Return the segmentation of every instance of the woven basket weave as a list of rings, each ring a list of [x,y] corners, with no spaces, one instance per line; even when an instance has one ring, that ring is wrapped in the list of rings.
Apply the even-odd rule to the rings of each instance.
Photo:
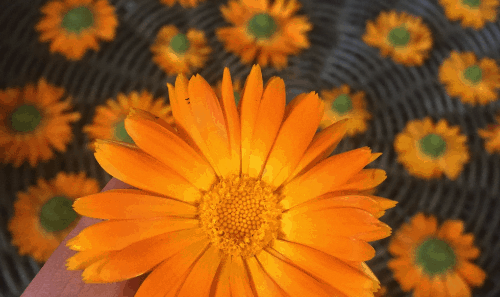
[[[264,80],[276,75],[285,79],[288,100],[300,93],[332,88],[344,84],[367,93],[368,110],[374,115],[365,134],[342,140],[335,153],[366,146],[384,154],[369,167],[385,169],[389,178],[378,188],[378,195],[399,201],[398,206],[390,210],[381,219],[395,229],[419,211],[436,215],[440,221],[459,218],[465,222],[465,231],[475,233],[475,244],[483,251],[475,263],[487,272],[488,276],[483,287],[473,290],[473,296],[499,296],[499,224],[500,156],[487,154],[476,130],[492,123],[499,110],[499,101],[483,106],[472,107],[448,96],[437,78],[439,64],[454,50],[474,52],[477,56],[494,58],[499,65],[500,36],[499,22],[486,24],[481,30],[464,29],[456,22],[449,22],[436,0],[303,0],[302,14],[308,15],[315,28],[308,35],[313,46],[289,60],[289,67],[282,71],[267,68],[263,69]],[[205,32],[213,51],[210,62],[199,73],[211,84],[221,79],[224,66],[229,66],[233,77],[243,78],[250,72],[250,66],[241,64],[239,58],[227,52],[215,36],[214,29],[226,25],[218,7],[226,1],[208,1],[193,9],[184,9],[178,5],[170,8],[154,0],[127,0],[109,1],[115,6],[119,21],[115,41],[101,44],[101,51],[88,51],[81,61],[71,62],[59,55],[49,53],[48,44],[39,43],[35,25],[41,17],[39,9],[46,1],[22,0],[0,0],[0,88],[19,87],[45,77],[49,83],[64,87],[73,98],[74,109],[82,113],[82,119],[73,126],[75,137],[65,153],[32,169],[27,163],[17,169],[9,165],[1,165],[0,176],[0,297],[19,296],[41,267],[32,258],[19,256],[10,242],[11,238],[7,228],[8,219],[13,215],[13,204],[17,191],[24,191],[40,177],[52,179],[58,171],[75,172],[84,171],[104,186],[111,177],[100,168],[86,145],[88,138],[81,132],[83,126],[92,122],[95,107],[122,92],[147,90],[156,96],[168,98],[166,82],[173,82],[176,77],[167,75],[152,62],[150,48],[160,27],[172,23],[181,29],[198,28]],[[427,181],[410,176],[397,161],[393,145],[395,135],[401,131],[409,120],[420,119],[430,115],[434,120],[445,118],[450,124],[459,126],[468,139],[471,160],[457,180],[439,179]],[[405,67],[379,55],[379,50],[366,45],[361,39],[367,19],[375,19],[380,12],[391,9],[421,16],[432,32],[435,44],[429,57],[421,67]],[[390,257],[386,249],[389,239],[372,243],[378,253],[368,264],[392,296],[411,296],[402,293],[386,264]]]

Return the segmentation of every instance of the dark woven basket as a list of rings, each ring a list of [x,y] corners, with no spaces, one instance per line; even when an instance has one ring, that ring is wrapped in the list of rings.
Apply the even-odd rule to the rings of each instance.
[[[481,30],[464,29],[458,23],[447,20],[442,9],[436,0],[303,0],[302,14],[307,14],[315,27],[308,35],[313,46],[290,60],[288,68],[280,72],[269,68],[262,69],[265,80],[276,74],[285,79],[289,100],[298,93],[328,89],[345,84],[367,93],[368,108],[373,115],[368,131],[360,136],[343,139],[335,153],[366,146],[384,154],[370,166],[385,169],[389,178],[378,188],[378,195],[399,201],[397,206],[381,219],[395,229],[419,211],[436,215],[440,221],[457,218],[465,221],[465,231],[475,233],[475,244],[483,251],[475,263],[485,270],[488,276],[483,287],[473,290],[473,296],[499,296],[499,223],[500,159],[498,154],[488,155],[483,147],[483,142],[476,130],[492,122],[499,111],[499,101],[483,106],[474,107],[464,104],[457,98],[449,97],[437,79],[438,67],[452,50],[473,51],[477,56],[494,58],[499,66],[499,22],[486,24]],[[41,16],[39,9],[46,1],[22,0],[2,0],[0,4],[0,88],[16,87],[35,82],[43,76],[51,84],[64,87],[73,98],[74,107],[82,114],[82,119],[73,126],[75,137],[65,154],[59,154],[52,160],[32,168],[26,164],[17,169],[9,165],[2,166],[0,172],[0,297],[19,296],[41,267],[32,258],[18,256],[16,248],[10,244],[11,237],[7,229],[7,221],[13,214],[13,204],[17,191],[24,191],[40,177],[51,179],[60,171],[72,172],[85,171],[88,176],[98,179],[103,187],[110,178],[100,167],[86,146],[88,139],[81,131],[83,126],[92,122],[95,107],[122,92],[145,89],[157,96],[168,97],[166,82],[174,82],[175,76],[168,76],[152,62],[152,55],[149,48],[161,26],[172,23],[183,30],[191,27],[203,30],[207,35],[213,53],[209,62],[199,73],[211,84],[222,78],[223,66],[229,66],[233,77],[243,78],[250,72],[250,66],[241,64],[239,58],[227,52],[215,36],[215,28],[224,26],[225,22],[219,11],[219,6],[226,1],[208,1],[193,9],[184,9],[178,5],[170,8],[154,0],[125,0],[109,1],[115,6],[120,22],[114,42],[101,43],[101,51],[88,51],[81,61],[71,62],[58,54],[49,54],[48,44],[38,43],[39,34],[33,29]],[[401,131],[409,120],[422,118],[429,115],[434,119],[445,118],[451,125],[460,125],[462,133],[467,134],[471,160],[457,180],[451,181],[445,178],[426,181],[410,176],[397,161],[393,145],[395,135]],[[422,17],[432,32],[435,44],[429,57],[421,67],[406,67],[379,56],[379,50],[366,45],[361,39],[367,19],[374,19],[381,11],[394,9]],[[389,296],[411,296],[402,293],[386,264],[390,257],[387,251],[389,239],[374,242],[377,253],[375,258],[368,263],[380,280],[389,290]]]

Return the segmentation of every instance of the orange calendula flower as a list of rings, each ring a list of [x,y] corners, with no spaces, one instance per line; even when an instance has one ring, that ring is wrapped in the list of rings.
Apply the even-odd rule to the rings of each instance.
[[[50,52],[59,52],[71,60],[80,60],[88,49],[99,50],[98,40],[104,40],[109,41],[114,39],[115,35],[115,31],[118,23],[113,7],[105,0],[54,0],[47,3],[41,10],[44,16],[36,26],[36,30],[40,32],[40,42],[50,41]]]
[[[90,178],[86,178],[85,173],[73,174],[69,174],[61,172],[54,179],[47,181],[41,178],[37,180],[37,186],[30,186],[26,192],[18,192],[17,199],[14,204],[14,214],[8,224],[8,229],[11,233],[12,237],[12,244],[18,247],[20,255],[28,254],[40,262],[45,262],[63,240],[76,225],[80,217],[72,208],[73,201],[77,198],[99,192],[99,185],[97,181]]]
[[[365,132],[367,129],[366,121],[372,118],[371,114],[366,110],[365,93],[360,91],[350,95],[350,88],[348,85],[344,85],[339,88],[334,88],[331,90],[327,90],[321,91],[321,97],[325,103],[325,112],[320,125],[322,128],[326,128],[334,123],[344,119],[349,119],[346,124],[347,130],[347,135],[352,136],[356,134]]]
[[[499,116],[496,118],[497,124],[489,124],[486,129],[479,129],[478,132],[480,136],[484,139],[484,144],[485,148],[488,152],[492,154],[500,151],[500,120]]]
[[[307,16],[294,16],[301,6],[297,0],[276,0],[271,5],[269,0],[244,0],[238,1],[230,0],[227,5],[221,7],[222,16],[233,26],[216,29],[216,36],[224,43],[227,50],[240,56],[243,63],[250,64],[257,58],[257,63],[263,67],[270,65],[278,69],[284,69],[288,63],[288,56],[297,54],[310,46],[306,33],[312,29],[312,25],[308,20]]]
[[[125,121],[125,126],[136,145],[113,141],[97,140],[96,159],[107,172],[138,189],[112,190],[78,199],[73,208],[82,215],[106,220],[85,229],[67,243],[70,248],[79,252],[67,260],[69,270],[83,269],[82,278],[89,283],[104,283],[125,280],[150,272],[136,293],[135,297],[166,296],[326,296],[373,296],[380,283],[365,263],[376,254],[368,242],[389,236],[391,229],[377,219],[397,203],[381,197],[356,194],[379,185],[387,177],[382,169],[362,169],[379,156],[366,147],[328,157],[345,133],[346,128],[344,122],[336,123],[316,135],[323,113],[323,102],[314,92],[299,95],[287,106],[284,80],[274,77],[264,86],[260,66],[254,66],[245,84],[239,111],[236,107],[229,69],[225,68],[222,84],[222,97],[218,98],[209,84],[199,74],[188,80],[182,75],[178,76],[174,86],[167,84],[177,130],[159,121],[150,113],[133,109]]]
[[[450,96],[459,96],[462,102],[472,104],[485,104],[498,100],[500,81],[499,67],[493,59],[487,58],[483,58],[479,62],[473,52],[460,53],[453,51],[448,59],[445,59],[439,69],[439,78],[441,82],[445,87]]]
[[[40,160],[46,161],[54,157],[53,147],[59,152],[65,152],[67,145],[73,137],[70,124],[80,119],[80,114],[76,112],[65,112],[71,109],[70,97],[63,101],[59,101],[65,93],[64,89],[49,84],[42,78],[36,86],[31,84],[27,85],[21,90],[14,88],[0,90],[0,158],[3,163],[13,163],[14,167],[18,167],[27,160],[32,167],[36,166]]]
[[[84,127],[82,131],[86,132],[91,140],[98,139],[104,139],[120,141],[130,143],[134,143],[132,139],[125,129],[124,121],[131,107],[147,111],[172,126],[174,122],[171,106],[165,103],[165,98],[160,98],[154,99],[152,94],[146,91],[139,93],[134,91],[127,95],[120,93],[117,97],[118,100],[109,99],[106,104],[96,107],[96,113],[93,120],[93,123]],[[91,144],[88,146],[93,150],[93,145]]]
[[[233,87],[235,102],[236,106],[238,107],[241,98],[242,92],[242,85],[240,80],[235,80],[233,83]],[[218,98],[222,98],[222,81],[223,80],[219,81],[218,82],[214,88],[215,93]]]
[[[428,56],[433,44],[432,36],[430,30],[422,21],[421,17],[416,17],[403,12],[389,11],[391,12],[382,12],[375,21],[367,21],[366,31],[362,38],[368,45],[378,47],[383,57],[390,56],[398,63],[408,66],[412,66],[421,65]]]
[[[499,4],[499,0],[438,0],[443,7],[446,15],[451,20],[456,21],[460,20],[463,27],[472,27],[476,29],[482,28],[486,22],[491,22],[497,19]]]
[[[479,256],[480,251],[474,244],[474,234],[464,233],[463,221],[456,220],[447,220],[438,229],[437,220],[434,216],[425,217],[421,212],[413,217],[410,223],[406,223],[392,236],[388,249],[395,258],[388,262],[388,267],[393,271],[395,279],[399,282],[403,291],[409,291],[414,289],[414,296],[455,297],[471,296],[471,287],[483,285],[487,273],[471,262]]]
[[[203,67],[208,59],[211,49],[207,44],[207,40],[203,31],[193,29],[189,29],[186,34],[180,33],[174,25],[169,25],[161,28],[151,49],[153,55],[153,61],[163,69],[167,74],[171,75],[181,73],[190,73],[195,68],[199,68]]]
[[[443,173],[451,180],[455,180],[462,170],[464,165],[469,159],[469,154],[467,144],[467,137],[460,133],[460,126],[448,126],[446,120],[442,119],[435,125],[428,116],[423,120],[414,120],[409,122],[401,133],[396,136],[394,146],[398,154],[398,161],[413,175],[427,179],[441,177]]]
[[[173,6],[177,3],[186,8],[193,8],[197,6],[201,3],[205,2],[207,0],[160,0],[160,2],[169,6]]]

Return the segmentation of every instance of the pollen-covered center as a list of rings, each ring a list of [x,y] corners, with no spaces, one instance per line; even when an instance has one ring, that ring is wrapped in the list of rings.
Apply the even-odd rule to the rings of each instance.
[[[202,227],[207,233],[212,243],[221,250],[229,255],[249,257],[254,255],[272,242],[277,236],[280,226],[280,215],[282,211],[278,204],[280,196],[273,192],[273,188],[260,180],[254,178],[233,176],[233,177],[216,182],[210,190],[205,193],[199,206],[199,214]]]

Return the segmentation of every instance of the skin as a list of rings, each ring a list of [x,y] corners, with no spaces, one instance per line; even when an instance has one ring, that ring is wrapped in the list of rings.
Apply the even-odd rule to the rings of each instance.
[[[86,217],[82,217],[77,225],[61,243],[28,286],[21,297],[64,297],[68,296],[77,297],[133,297],[145,277],[138,277],[122,282],[103,284],[87,284],[83,282],[81,276],[82,270],[70,271],[66,269],[65,263],[68,258],[77,253],[69,249],[66,245],[67,240],[74,237],[85,228],[102,220]],[[133,187],[114,178],[113,177],[102,190],[102,192],[112,189],[127,189]]]

